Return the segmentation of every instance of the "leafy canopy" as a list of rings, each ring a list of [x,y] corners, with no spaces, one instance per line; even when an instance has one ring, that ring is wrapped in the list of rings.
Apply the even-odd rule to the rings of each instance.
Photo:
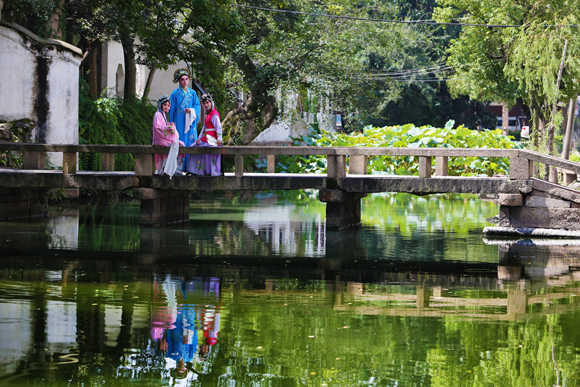
[[[442,22],[457,20],[466,23],[493,25],[511,25],[522,26],[503,28],[465,26],[457,39],[453,40],[448,51],[448,63],[456,70],[450,85],[457,93],[468,94],[474,99],[512,103],[521,99],[529,111],[533,113],[544,123],[553,122],[559,115],[553,116],[554,103],[566,101],[579,92],[580,64],[577,58],[580,53],[580,41],[578,37],[578,28],[562,25],[579,25],[580,3],[575,1],[561,0],[536,1],[532,0],[506,0],[499,2],[491,0],[438,0],[439,5],[434,14],[435,19]],[[566,40],[568,44],[560,87],[557,87],[559,70]]]

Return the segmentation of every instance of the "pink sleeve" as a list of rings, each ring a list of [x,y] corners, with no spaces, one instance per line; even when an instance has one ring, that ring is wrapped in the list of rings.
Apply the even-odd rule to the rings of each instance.
[[[174,141],[177,134],[175,130],[172,130],[173,133],[168,132],[170,131],[161,112],[156,112],[154,116],[153,123],[153,144],[160,146],[168,146]]]

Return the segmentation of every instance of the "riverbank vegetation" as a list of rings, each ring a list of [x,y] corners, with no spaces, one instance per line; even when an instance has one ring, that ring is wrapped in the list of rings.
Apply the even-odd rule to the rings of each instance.
[[[79,102],[79,144],[111,144],[116,145],[125,144],[148,145],[152,144],[152,118],[156,110],[152,104],[143,102],[136,98],[120,98],[103,93],[102,98],[94,99],[90,97],[88,84],[81,78]],[[101,170],[101,154],[93,153],[81,153],[79,157],[81,170]],[[115,159],[115,170],[123,171],[134,170],[134,154],[116,154]]]
[[[450,121],[443,129],[430,126],[417,127],[411,124],[399,126],[381,127],[367,126],[362,133],[355,134],[333,133],[322,131],[318,133],[313,131],[307,136],[303,136],[295,139],[294,145],[323,146],[378,147],[395,147],[456,148],[483,148],[510,149],[523,148],[522,144],[502,134],[501,129],[477,131],[471,130],[461,126],[453,129],[454,123]],[[509,174],[509,158],[471,157],[455,157],[449,159],[449,176],[484,176],[505,175]],[[402,175],[418,175],[418,157],[369,156],[366,173],[373,174]],[[322,156],[280,156],[275,172],[302,173],[326,173],[326,158]],[[263,161],[258,161],[257,168],[265,168]]]

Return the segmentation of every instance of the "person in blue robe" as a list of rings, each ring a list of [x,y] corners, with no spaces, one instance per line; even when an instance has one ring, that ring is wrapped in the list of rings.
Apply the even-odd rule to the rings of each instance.
[[[190,88],[188,86],[191,75],[188,69],[183,68],[175,71],[174,76],[174,83],[179,83],[177,89],[172,92],[170,98],[171,104],[171,108],[169,112],[169,122],[173,122],[179,134],[179,140],[185,144],[185,147],[190,147],[197,139],[197,129],[196,127],[200,117],[200,110],[201,106],[196,92]],[[195,111],[195,118],[190,125],[186,125],[187,113],[191,110]],[[183,172],[183,166],[187,164],[187,154],[183,164],[177,167],[182,169],[176,172]]]

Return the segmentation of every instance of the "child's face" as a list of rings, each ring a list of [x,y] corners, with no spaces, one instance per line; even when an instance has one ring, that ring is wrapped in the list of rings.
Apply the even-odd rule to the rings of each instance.
[[[212,105],[211,101],[207,100],[206,99],[203,103],[204,108],[207,110],[209,110],[210,109]]]
[[[170,102],[166,102],[162,104],[162,108],[164,112],[169,112],[169,111],[171,107],[171,103]]]

